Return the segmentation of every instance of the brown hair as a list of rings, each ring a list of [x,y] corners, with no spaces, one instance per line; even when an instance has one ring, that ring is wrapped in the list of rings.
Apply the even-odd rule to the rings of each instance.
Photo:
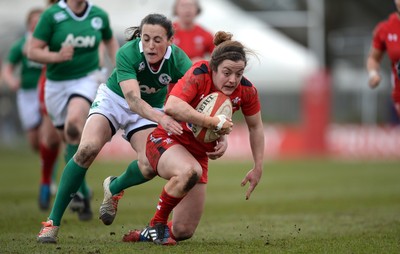
[[[195,3],[197,8],[197,15],[199,15],[200,14],[202,10],[198,0],[194,0]],[[180,0],[176,0],[174,3],[173,8],[173,15],[176,16],[177,14],[177,10],[176,12],[177,6]]]
[[[40,15],[43,11],[43,9],[39,8],[34,8],[32,9],[28,12],[28,14],[26,19],[26,23],[28,26],[31,21],[34,15]]]
[[[244,47],[244,45],[238,41],[232,40],[233,35],[231,33],[220,31],[215,34],[214,39],[214,45],[216,46],[211,55],[211,58],[209,62],[210,66],[213,71],[217,71],[218,66],[225,60],[231,60],[235,62],[240,61],[244,61],[246,67],[247,63],[247,58],[246,54],[251,51]]]
[[[126,41],[129,41],[140,37],[142,31],[143,25],[148,24],[155,25],[159,25],[163,27],[166,30],[168,39],[169,39],[174,35],[174,31],[172,23],[167,17],[161,14],[150,14],[143,18],[139,27],[130,27],[125,30],[125,33]]]
[[[48,0],[47,3],[47,5],[52,5],[60,1],[58,0]]]

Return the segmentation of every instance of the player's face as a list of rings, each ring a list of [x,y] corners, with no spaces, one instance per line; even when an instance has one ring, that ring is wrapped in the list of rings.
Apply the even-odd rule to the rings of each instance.
[[[172,38],[168,39],[166,30],[162,26],[158,25],[145,24],[142,28],[141,40],[143,45],[143,49],[146,59],[149,64],[155,64],[162,60],[166,52],[168,46],[170,46],[172,42]]]
[[[28,28],[29,31],[33,32],[40,18],[41,13],[34,13],[36,14],[32,15],[29,21]]]
[[[195,1],[193,0],[179,0],[176,6],[176,14],[182,22],[187,23],[192,23],[196,16],[197,16],[198,8]]]
[[[228,96],[232,94],[239,84],[242,78],[245,67],[245,61],[239,61],[235,62],[231,60],[225,60],[217,67],[217,72],[213,72],[212,75],[213,82],[216,88]]]
[[[397,12],[400,13],[400,0],[395,0],[394,2],[396,6]]]

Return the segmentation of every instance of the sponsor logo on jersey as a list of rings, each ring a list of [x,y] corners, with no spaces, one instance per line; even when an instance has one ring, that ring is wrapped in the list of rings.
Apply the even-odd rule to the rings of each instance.
[[[94,17],[91,21],[91,25],[94,29],[98,30],[102,28],[103,24],[103,22],[101,18],[99,17]]]
[[[66,19],[67,19],[67,15],[63,12],[65,11],[62,11],[55,13],[53,16],[56,22],[58,23]]]
[[[155,87],[150,87],[146,85],[141,85],[139,86],[140,88],[141,93],[149,94],[153,94],[159,92],[157,91],[161,90],[161,88],[159,89],[153,88]]]
[[[389,33],[388,36],[388,41],[392,41],[397,42],[398,38],[397,34],[393,34]]]
[[[160,143],[162,140],[162,138],[155,138],[151,133],[150,137],[150,141],[156,144]]]
[[[62,44],[62,46],[71,45],[78,48],[86,48],[93,47],[95,46],[96,38],[95,36],[76,36],[76,37],[72,34],[68,34],[65,40]]]
[[[159,77],[159,82],[164,85],[168,85],[172,79],[168,74],[162,73]]]
[[[33,61],[29,60],[28,59],[27,64],[28,68],[32,68],[41,69],[43,68],[43,64]]]

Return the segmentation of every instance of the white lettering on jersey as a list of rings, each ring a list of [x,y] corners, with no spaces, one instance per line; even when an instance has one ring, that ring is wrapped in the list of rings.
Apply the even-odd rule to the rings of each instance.
[[[388,36],[388,41],[392,41],[397,42],[398,38],[397,34],[393,34],[389,33]]]
[[[95,45],[96,40],[95,36],[80,36],[74,37],[74,35],[72,34],[68,34],[67,38],[65,40],[62,44],[62,46],[69,45],[71,45],[75,47],[83,48],[94,47]]]
[[[160,89],[155,89],[157,88],[151,87],[151,88],[146,85],[140,85],[139,88],[140,86],[140,90],[142,93],[149,94],[157,93]]]
[[[43,68],[43,64],[36,62],[28,60],[27,62],[27,66],[30,68],[35,68],[39,69]]]

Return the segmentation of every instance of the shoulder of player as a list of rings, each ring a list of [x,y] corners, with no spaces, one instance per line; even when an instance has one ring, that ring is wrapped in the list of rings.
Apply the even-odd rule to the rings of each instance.
[[[108,16],[108,14],[105,10],[100,7],[96,5],[92,5],[91,8],[91,12],[97,15],[106,16]]]
[[[385,20],[381,21],[376,25],[374,29],[374,33],[385,31],[391,27],[392,25],[398,26],[400,20],[396,13],[393,13],[389,15],[389,17]]]
[[[139,46],[139,39],[136,39],[125,42],[118,50],[117,53],[117,66],[119,62],[124,62],[124,64],[129,63],[129,65],[138,66],[139,66],[141,62],[145,61],[145,59],[144,55],[140,53]]]
[[[190,59],[187,55],[181,48],[174,44],[173,44],[169,47],[171,47],[172,54],[171,54],[173,58],[176,58],[180,60],[178,61],[183,61],[191,64],[191,60]]]
[[[251,81],[246,78],[247,77],[242,76],[242,78],[240,82],[240,85],[246,87],[254,87],[254,86]]]
[[[19,38],[11,44],[11,48],[22,48],[26,41],[26,36],[23,36]]]
[[[213,37],[212,33],[202,26],[198,24],[195,24],[195,27],[196,33],[199,33],[203,35],[204,36],[208,36],[212,38],[213,38]]]

